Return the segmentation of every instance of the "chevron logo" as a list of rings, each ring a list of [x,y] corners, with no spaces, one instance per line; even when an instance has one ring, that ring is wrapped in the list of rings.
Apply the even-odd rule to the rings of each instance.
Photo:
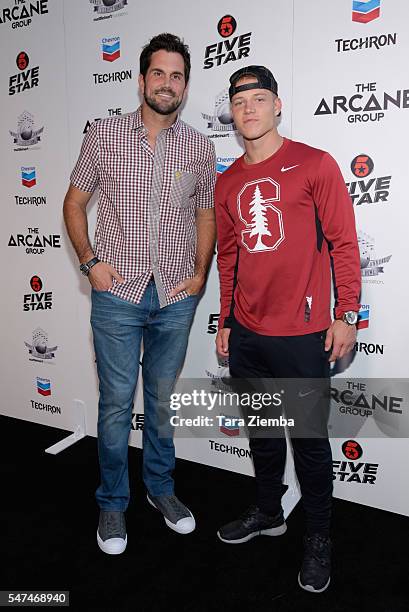
[[[352,11],[352,21],[362,23],[368,23],[380,17],[380,6],[381,0],[353,0]]]
[[[115,37],[111,38],[102,38],[102,56],[103,60],[107,61],[112,62],[116,60],[120,57],[120,37]]]
[[[36,185],[36,172],[35,167],[22,167],[21,170],[22,185],[28,188],[30,188]]]

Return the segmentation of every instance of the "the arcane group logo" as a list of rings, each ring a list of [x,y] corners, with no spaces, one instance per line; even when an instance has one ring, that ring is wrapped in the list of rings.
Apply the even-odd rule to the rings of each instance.
[[[337,383],[337,387],[331,387],[331,400],[333,407],[341,414],[348,418],[353,417],[361,417],[365,419],[379,415],[402,415],[407,402],[405,395],[407,394],[407,381],[405,389],[399,388],[375,388],[367,382],[362,382],[359,380],[338,379]],[[393,416],[390,418],[401,418]]]
[[[51,291],[43,292],[41,291],[43,287],[43,283],[41,279],[38,275],[33,275],[30,280],[30,286],[33,292],[34,293],[25,294],[23,297],[23,311],[30,311],[51,310],[53,297]]]
[[[355,157],[352,161],[350,166],[353,174],[359,180],[346,183],[350,195],[354,205],[358,206],[364,204],[369,204],[387,202],[389,197],[392,175],[386,175],[375,178],[375,177],[368,178],[372,173],[374,169],[374,160],[367,154],[363,153]]]
[[[243,246],[251,253],[271,251],[275,251],[284,240],[285,236],[282,213],[273,203],[280,200],[280,185],[268,177],[246,183],[238,194],[237,200],[238,214],[245,227],[241,233]]]
[[[35,186],[37,182],[36,179],[36,168],[34,167],[21,167],[21,179],[22,185],[28,188],[31,188]]]
[[[370,311],[370,305],[366,304],[362,304],[358,315],[357,329],[366,329],[369,327]]]
[[[94,21],[108,18],[112,18],[113,15],[127,6],[129,0],[89,0],[90,4],[93,5],[95,14]]]
[[[42,328],[38,327],[33,331],[32,338],[32,344],[25,342],[24,343],[28,349],[30,356],[31,354],[30,361],[44,362],[42,361],[46,360],[50,360],[55,358],[55,353],[59,346],[48,347],[48,334]]]
[[[347,459],[356,460],[362,457],[363,453],[363,450],[359,443],[353,440],[346,440],[342,445],[342,451],[344,455]]]
[[[352,5],[352,21],[362,23],[368,23],[380,17],[380,0],[353,0]]]
[[[24,248],[26,254],[36,255],[40,255],[44,254],[47,248],[61,248],[61,235],[53,234],[43,235],[39,233],[39,228],[33,228],[29,227],[26,234],[11,234],[8,243],[8,247],[20,247]]]
[[[12,29],[24,27],[31,25],[33,17],[37,15],[43,15],[48,13],[48,0],[37,0],[33,2],[26,2],[26,0],[15,0],[11,3],[13,7],[2,8],[0,15],[0,25],[10,21]]]
[[[103,38],[101,43],[102,53],[102,59],[105,61],[112,62],[116,60],[120,57],[120,37],[116,36],[118,37]]]
[[[9,131],[10,134],[13,138],[14,143],[18,148],[13,149],[16,151],[26,150],[27,148],[37,144],[40,140],[40,134],[44,131],[44,126],[36,130],[35,127],[34,116],[26,110],[18,117],[17,124],[17,132]]]
[[[39,85],[39,65],[28,70],[26,70],[29,64],[29,57],[25,51],[21,51],[17,56],[16,60],[16,64],[20,72],[9,77],[9,95],[12,95],[26,91]]]
[[[230,37],[236,30],[237,26],[237,23],[235,19],[232,15],[224,15],[219,21],[217,27],[218,32],[221,37],[226,38]]]
[[[366,281],[371,282],[371,279],[384,273],[384,266],[391,260],[392,254],[385,257],[377,257],[375,250],[375,243],[373,238],[366,234],[360,231],[358,234],[358,241],[360,256],[361,274],[364,282]]]
[[[348,123],[359,123],[378,122],[383,119],[388,111],[396,112],[400,109],[409,109],[409,89],[398,89],[391,91],[377,91],[377,82],[370,82],[368,83],[354,83],[355,92],[346,94],[338,91],[336,95],[321,99],[314,113],[314,116],[337,115],[341,115],[345,112]]]
[[[37,393],[43,396],[50,396],[51,394],[51,383],[50,379],[42,378],[37,376],[36,381]]]
[[[202,117],[207,123],[207,128],[214,133],[209,135],[209,138],[214,138],[227,137],[234,134],[235,129],[236,129],[231,112],[228,90],[226,88],[215,97],[215,103],[213,115],[202,113]]]
[[[119,116],[122,114],[122,110],[121,106],[116,108],[108,108],[107,111],[107,115],[108,117]],[[93,122],[97,122],[102,120],[101,116],[97,118],[87,120],[82,132],[83,136],[87,133]]]
[[[237,27],[236,19],[232,15],[228,14],[222,17],[218,22],[217,27],[218,34],[224,39],[217,42],[206,46],[205,48],[203,69],[208,69],[248,57],[251,49],[251,38],[252,32],[250,32],[230,38],[235,32]]]

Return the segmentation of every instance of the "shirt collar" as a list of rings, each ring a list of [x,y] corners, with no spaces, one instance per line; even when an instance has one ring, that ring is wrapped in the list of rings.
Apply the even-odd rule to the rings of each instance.
[[[142,107],[140,106],[132,115],[132,129],[140,130],[144,129],[144,125],[142,119]],[[181,128],[182,122],[178,114],[175,121],[169,128],[175,136],[179,135]]]

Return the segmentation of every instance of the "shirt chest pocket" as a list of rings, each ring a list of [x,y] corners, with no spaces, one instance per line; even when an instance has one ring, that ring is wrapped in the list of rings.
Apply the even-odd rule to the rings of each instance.
[[[197,181],[197,175],[193,173],[177,171],[173,173],[170,195],[170,205],[177,208],[186,208],[192,205]]]

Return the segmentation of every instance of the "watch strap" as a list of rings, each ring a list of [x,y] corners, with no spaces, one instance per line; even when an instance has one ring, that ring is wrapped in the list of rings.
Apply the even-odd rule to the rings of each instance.
[[[80,265],[80,270],[84,275],[88,276],[88,275],[90,271],[93,266],[100,262],[99,258],[97,257],[93,257],[92,259],[87,262]]]

